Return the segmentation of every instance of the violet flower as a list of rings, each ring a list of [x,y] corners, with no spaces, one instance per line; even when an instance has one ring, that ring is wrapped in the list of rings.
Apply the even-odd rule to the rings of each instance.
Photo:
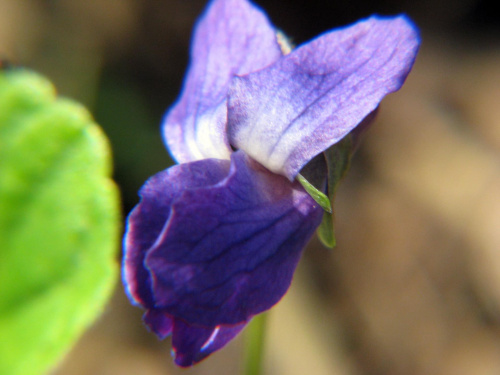
[[[141,200],[129,216],[125,238],[124,279],[130,300],[145,308],[144,322],[161,338],[171,334],[175,363],[181,366],[190,366],[227,344],[254,316],[268,309],[280,300],[287,290],[304,247],[321,222],[323,210],[296,180],[297,173],[313,158],[349,134],[364,118],[375,110],[384,96],[400,88],[412,66],[419,44],[416,28],[405,16],[385,18],[375,16],[348,27],[328,32],[285,55],[280,47],[275,29],[261,10],[246,0],[212,0],[196,27],[191,54],[191,62],[180,98],[167,114],[163,124],[163,134],[168,148],[179,164],[151,177],[140,190]]]

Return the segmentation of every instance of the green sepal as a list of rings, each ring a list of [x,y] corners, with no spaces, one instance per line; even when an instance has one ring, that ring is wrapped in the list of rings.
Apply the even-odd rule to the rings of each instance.
[[[306,191],[326,212],[331,213],[332,211],[331,203],[328,197],[323,193],[317,189],[305,178],[299,173],[296,178],[297,178],[298,182],[303,186]]]
[[[324,212],[322,221],[317,231],[318,237],[326,247],[333,248],[336,244],[334,225],[334,210],[333,203],[338,186],[341,180],[345,175],[349,168],[353,149],[353,144],[350,134],[328,149],[323,153],[326,161],[327,167],[328,198],[331,203],[332,201],[332,211],[328,212]]]
[[[323,244],[325,246],[329,248],[334,248],[336,244],[336,239],[334,234],[333,219],[333,213],[324,212],[323,215],[322,221],[320,225],[317,230],[318,237]]]

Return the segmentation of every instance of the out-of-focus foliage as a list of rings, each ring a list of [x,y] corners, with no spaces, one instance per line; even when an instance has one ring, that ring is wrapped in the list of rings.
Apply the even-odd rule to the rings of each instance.
[[[84,108],[69,100],[57,99],[52,85],[39,75],[20,69],[0,70],[0,374],[19,375],[41,374],[54,365],[102,310],[115,284],[117,273],[116,255],[120,215],[118,207],[118,192],[109,177],[111,171],[109,146],[106,139]]]

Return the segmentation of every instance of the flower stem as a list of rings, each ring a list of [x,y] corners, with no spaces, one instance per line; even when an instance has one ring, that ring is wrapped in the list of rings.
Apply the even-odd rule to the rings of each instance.
[[[267,313],[257,315],[253,318],[246,329],[245,336],[245,346],[244,353],[245,351],[244,362],[244,375],[258,375],[262,374],[262,365],[264,348],[265,330],[267,317]]]

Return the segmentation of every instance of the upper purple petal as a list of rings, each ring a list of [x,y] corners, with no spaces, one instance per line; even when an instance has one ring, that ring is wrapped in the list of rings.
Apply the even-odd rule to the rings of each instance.
[[[131,298],[147,308],[160,309],[163,313],[192,325],[207,327],[240,324],[275,304],[287,290],[303,248],[321,221],[322,210],[297,182],[291,183],[285,178],[271,173],[240,151],[232,154],[230,169],[229,162],[210,159],[175,166],[151,178],[141,192],[142,200],[129,217],[125,245],[125,278]]]
[[[168,112],[164,121],[163,130],[164,137],[172,155],[179,162],[187,162],[207,158],[229,159],[230,149],[226,133],[227,107],[226,102],[228,87],[233,76],[246,74],[270,65],[281,56],[274,29],[263,12],[246,0],[213,0],[196,26],[191,52],[191,62],[180,98],[173,108]]]
[[[372,17],[349,27],[327,33],[290,53],[266,69],[233,79],[229,93],[228,112],[228,127],[229,143],[245,152],[270,170],[285,176],[292,180],[304,165],[314,157],[344,137],[370,113],[374,110],[385,95],[400,88],[411,68],[419,46],[419,37],[415,26],[404,15],[394,18]]]

